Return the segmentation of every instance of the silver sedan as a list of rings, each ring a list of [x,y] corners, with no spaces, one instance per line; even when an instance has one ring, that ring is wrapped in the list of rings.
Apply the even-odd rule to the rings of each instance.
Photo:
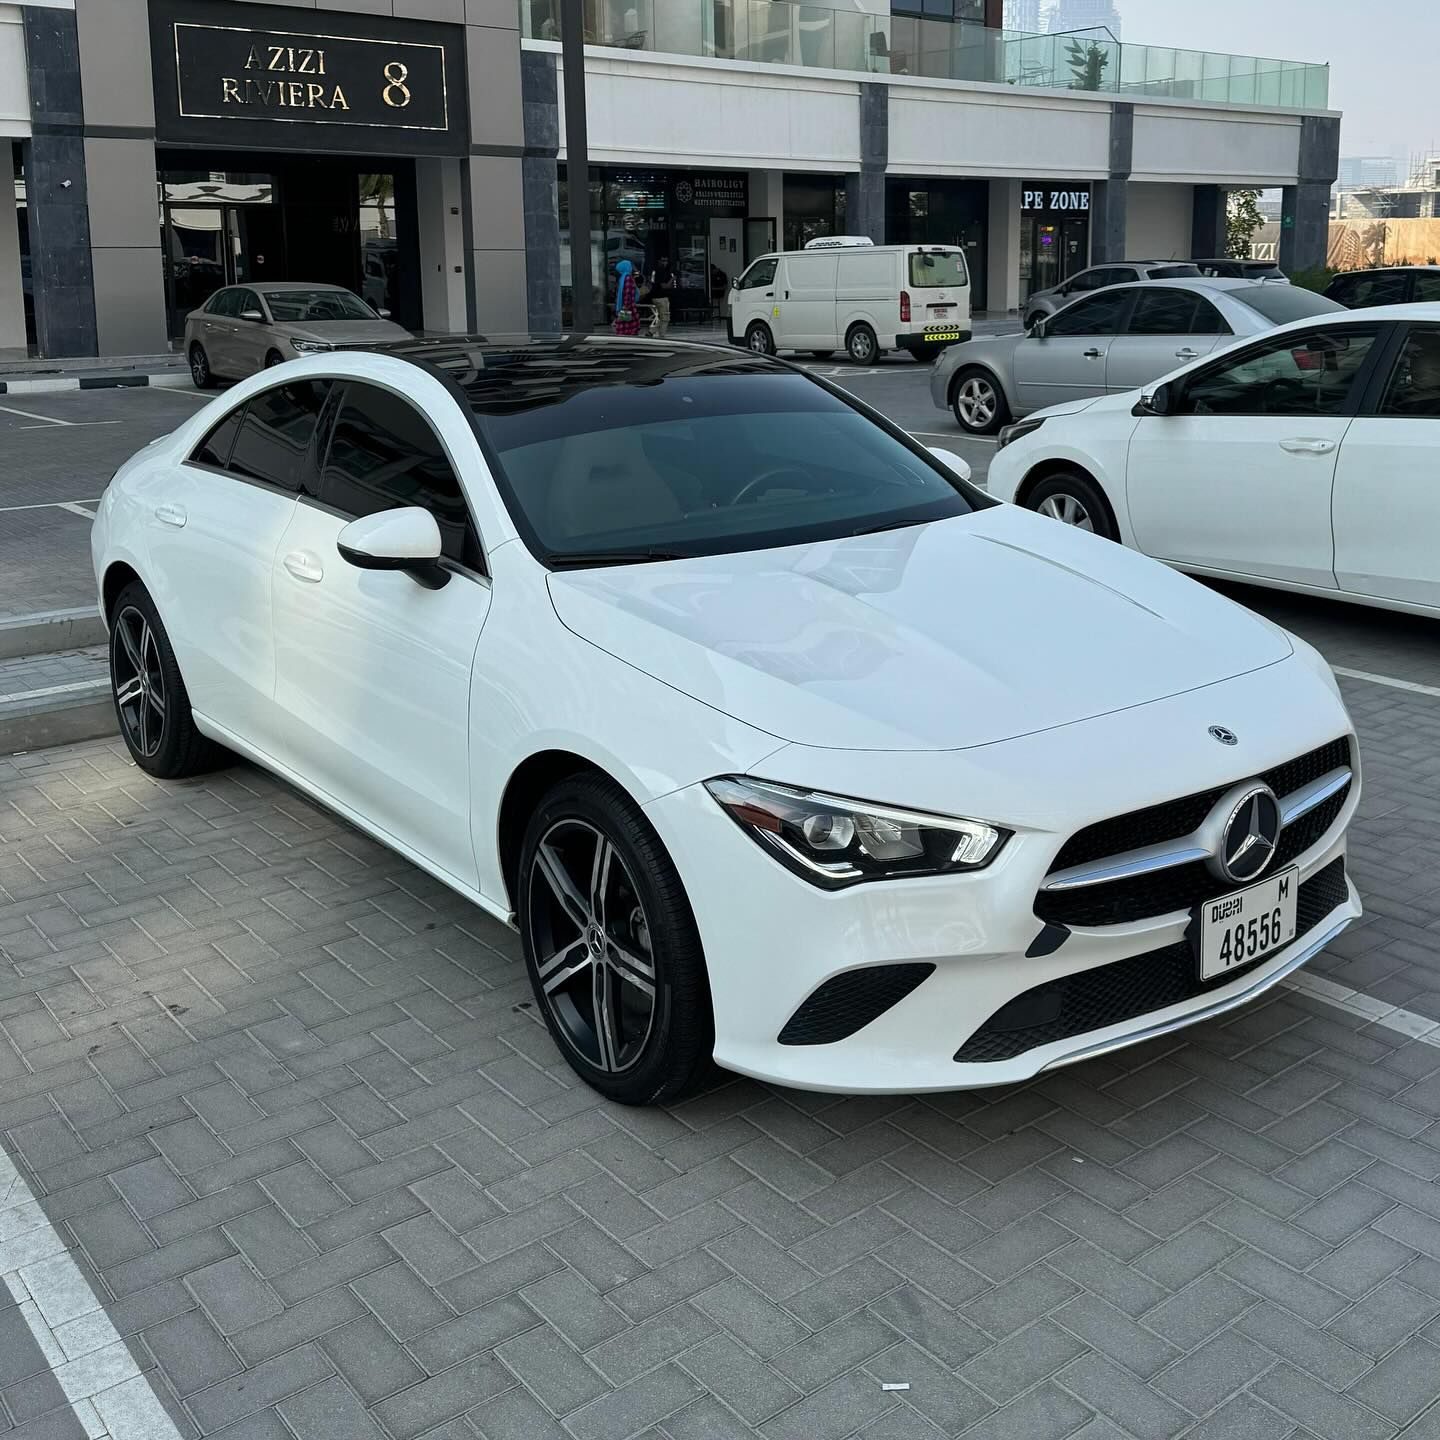
[[[1294,285],[1220,278],[1199,278],[1143,282],[1117,286],[1086,295],[1024,333],[973,340],[949,347],[934,364],[929,384],[935,406],[952,411],[962,430],[973,435],[992,435],[1010,420],[1050,406],[1138,388],[1199,357],[1289,321],[1343,309],[1336,302]]]
[[[221,378],[239,379],[301,355],[350,348],[364,348],[411,338],[408,331],[388,320],[388,311],[376,311],[349,290],[339,286],[291,282],[226,287],[213,293],[203,306],[187,315],[184,343],[193,381],[198,388],[207,388]]]

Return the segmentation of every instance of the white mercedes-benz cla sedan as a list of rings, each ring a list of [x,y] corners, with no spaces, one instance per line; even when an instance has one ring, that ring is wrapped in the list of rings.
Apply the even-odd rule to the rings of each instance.
[[[123,466],[103,496],[93,540],[120,726],[137,764],[156,777],[189,776],[234,751],[276,772],[518,931],[540,1011],[569,1064],[602,1093],[635,1104],[676,1097],[719,1065],[783,1084],[837,1091],[922,1091],[1011,1082],[1230,1010],[1298,968],[1361,912],[1345,869],[1344,833],[1359,796],[1357,742],[1328,667],[1302,642],[1153,560],[990,498],[967,482],[963,461],[931,452],[842,392],[779,361],[696,345],[596,339],[420,342],[389,353],[317,355],[249,378]]]

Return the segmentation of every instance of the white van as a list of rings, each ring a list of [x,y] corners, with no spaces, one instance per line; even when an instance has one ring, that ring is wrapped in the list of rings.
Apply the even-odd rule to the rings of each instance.
[[[806,351],[822,359],[842,346],[856,363],[867,364],[889,349],[906,349],[920,361],[929,362],[946,346],[971,339],[970,284],[963,252],[955,246],[856,246],[770,254],[757,259],[732,283],[726,324],[730,340],[757,352]]]

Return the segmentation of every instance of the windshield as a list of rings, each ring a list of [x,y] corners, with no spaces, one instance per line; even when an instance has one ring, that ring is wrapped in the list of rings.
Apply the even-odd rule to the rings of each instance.
[[[1274,285],[1256,281],[1253,287],[1231,292],[1232,296],[1274,324],[1281,324],[1315,315],[1343,311],[1346,307],[1329,298],[1295,285]]]
[[[378,319],[376,313],[356,295],[342,289],[316,289],[306,290],[263,291],[275,323],[319,323]]]
[[[968,283],[963,255],[960,251],[942,252],[924,252],[912,254],[909,260],[910,285],[914,288],[963,287]]]
[[[517,524],[540,557],[554,564],[612,563],[758,549],[830,539],[968,513],[987,504],[985,498],[815,381],[772,362],[754,363],[706,354],[648,356],[633,350],[624,355],[627,371],[572,372],[528,395],[515,393],[538,383],[526,374],[501,384],[493,373],[465,388],[484,435],[500,460],[501,484]],[[681,357],[691,362],[655,374]]]

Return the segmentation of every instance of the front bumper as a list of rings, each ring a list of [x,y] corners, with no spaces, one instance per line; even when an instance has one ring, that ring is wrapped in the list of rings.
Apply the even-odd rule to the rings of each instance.
[[[1338,700],[1299,657],[1250,675],[1180,698],[974,751],[902,756],[788,749],[766,761],[765,777],[851,795],[915,805],[922,779],[929,778],[929,807],[1007,824],[1016,833],[989,868],[968,874],[867,884],[836,892],[819,891],[775,862],[697,786],[671,793],[646,807],[684,878],[707,955],[716,1025],[715,1059],[721,1066],[765,1080],[820,1091],[904,1093],[1008,1084],[1188,1025],[1246,1003],[1293,972],[1362,913],[1353,885],[1341,878],[1347,826],[1359,797],[1358,773],[1342,812],[1316,843],[1297,858],[1302,890],[1320,896],[1291,945],[1225,983],[1193,986],[1180,1000],[1050,1040],[1038,1031],[1022,1051],[992,1059],[959,1058],[998,1012],[1035,990],[1126,961],[1144,968],[1152,955],[1174,959],[1191,919],[1189,909],[1108,927],[1074,928],[1047,954],[1034,907],[1036,893],[1066,838],[1090,823],[1231,780],[1238,768],[1257,772],[1352,730]],[[781,1043],[782,1031],[828,981],[871,967],[903,967],[914,982],[853,1033],[819,1043]],[[1216,712],[1215,691],[1231,691],[1228,712],[1272,716],[1272,725],[1235,757],[1198,731],[1215,756],[1197,744],[1193,757],[1175,737]],[[1008,776],[1025,801],[1001,811],[996,793]]]

